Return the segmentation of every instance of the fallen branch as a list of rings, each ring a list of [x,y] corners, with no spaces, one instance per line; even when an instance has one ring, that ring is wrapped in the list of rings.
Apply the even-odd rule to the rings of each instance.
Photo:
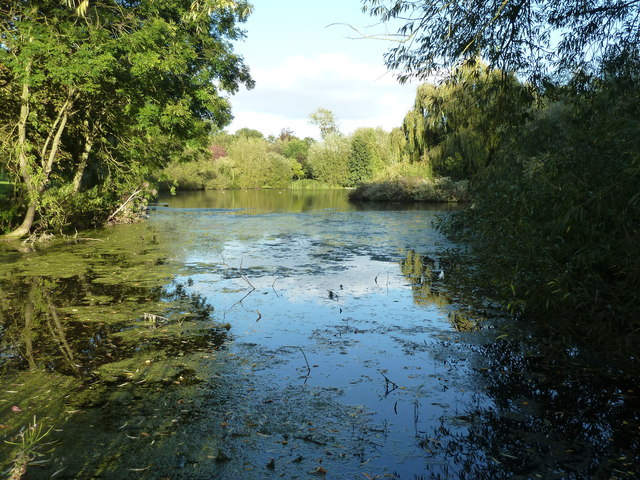
[[[255,288],[251,282],[249,280],[242,272],[242,260],[239,268],[238,269],[240,277],[254,290],[255,290]],[[234,269],[228,265],[225,260],[224,256],[221,256],[224,265],[229,269]]]
[[[239,300],[232,305],[223,315],[223,320],[227,319],[226,318],[226,314],[228,314],[233,308],[239,304],[242,305],[242,303],[249,295],[255,291],[255,288],[253,288],[248,292]]]
[[[127,206],[131,200],[132,200],[141,192],[145,189],[147,185],[146,182],[142,186],[138,188],[129,196],[125,202],[121,204],[119,208],[114,211],[107,219],[107,223],[112,220],[115,216]]]
[[[311,372],[311,368],[306,355],[304,351],[301,347],[297,346],[293,346],[285,345],[287,346],[282,346],[277,349],[276,352],[282,349],[287,348],[296,348],[300,350],[305,360],[308,372],[307,373],[307,377]]]
[[[399,387],[396,383],[391,380],[380,370],[377,371],[384,377],[385,381],[385,395],[387,395],[396,389],[400,388]],[[389,389],[389,385],[393,385],[393,388]]]
[[[272,284],[272,289],[276,295],[276,296],[280,298],[280,296],[275,289],[275,283],[278,279],[285,278],[287,278],[283,275],[279,276],[277,276],[274,280]]]

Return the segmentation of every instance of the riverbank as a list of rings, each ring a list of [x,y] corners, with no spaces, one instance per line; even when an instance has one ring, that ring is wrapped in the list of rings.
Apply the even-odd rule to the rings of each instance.
[[[445,177],[431,179],[421,178],[403,178],[365,183],[361,184],[349,193],[349,199],[356,201],[417,202],[466,202],[470,201],[469,181],[454,181]]]

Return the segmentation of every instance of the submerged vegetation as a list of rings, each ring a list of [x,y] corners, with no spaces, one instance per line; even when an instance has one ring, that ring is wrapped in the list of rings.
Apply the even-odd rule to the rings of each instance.
[[[113,478],[125,478],[148,454],[147,449],[165,451],[173,467],[179,437],[172,434],[179,428],[172,419],[186,417],[182,412],[197,400],[197,385],[212,374],[211,365],[227,334],[228,325],[211,322],[212,307],[199,295],[187,293],[184,285],[170,282],[171,270],[167,268],[163,247],[157,243],[155,232],[144,225],[134,225],[91,239],[76,239],[79,243],[71,245],[61,242],[47,246],[47,264],[40,262],[31,270],[28,262],[15,262],[4,252],[3,268],[0,272],[0,329],[2,438],[0,449],[0,469],[20,479],[27,467],[43,469],[48,477],[59,471],[67,478],[90,478],[99,471]],[[72,439],[80,451],[73,455],[55,447]],[[127,453],[132,459],[117,467],[110,461]],[[132,441],[145,430],[149,439],[146,445]],[[93,449],[103,449],[100,457]]]

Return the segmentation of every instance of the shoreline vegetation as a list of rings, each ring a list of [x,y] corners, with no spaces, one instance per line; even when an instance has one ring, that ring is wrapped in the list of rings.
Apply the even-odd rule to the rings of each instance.
[[[231,105],[227,95],[254,84],[242,57],[232,54],[232,41],[245,37],[241,26],[252,9],[244,2],[225,2],[212,13],[207,4],[170,0],[160,11],[154,2],[143,1],[113,9],[110,3],[90,2],[82,12],[55,1],[39,9],[12,1],[0,8],[4,18],[11,18],[0,54],[0,102],[6,107],[0,114],[0,171],[6,176],[0,214],[0,239],[17,239],[97,227],[111,222],[132,221],[157,190],[284,188],[353,188],[352,200],[469,202],[469,207],[441,221],[440,230],[472,252],[480,266],[470,273],[518,317],[565,319],[575,331],[605,325],[616,335],[640,332],[640,129],[640,53],[635,41],[640,20],[635,2],[600,12],[630,21],[626,35],[611,39],[607,32],[588,28],[589,36],[556,46],[561,61],[553,75],[515,51],[510,58],[501,50],[469,50],[468,38],[478,38],[465,19],[452,31],[451,17],[468,15],[458,4],[416,6],[402,0],[390,12],[370,1],[369,14],[389,21],[411,7],[424,24],[404,26],[422,36],[426,24],[448,34],[414,52],[401,44],[386,59],[425,80],[423,53],[447,62],[438,81],[426,81],[417,87],[415,99],[402,124],[388,132],[378,128],[359,128],[346,136],[331,110],[319,107],[308,119],[319,128],[321,139],[299,138],[286,127],[276,136],[243,127],[232,135],[222,129],[231,122]],[[483,35],[519,35],[525,20],[517,12],[492,14]],[[592,11],[573,11],[572,2],[561,2],[559,8],[567,15],[567,31],[607,22],[593,22]],[[542,32],[558,26],[556,17],[536,17]],[[594,48],[602,55],[583,55]]]
[[[436,178],[437,179],[403,178],[361,184],[349,193],[349,199],[353,201],[377,201],[406,203],[413,202],[439,202],[466,203],[471,200],[468,181],[463,180],[456,182],[446,177]]]

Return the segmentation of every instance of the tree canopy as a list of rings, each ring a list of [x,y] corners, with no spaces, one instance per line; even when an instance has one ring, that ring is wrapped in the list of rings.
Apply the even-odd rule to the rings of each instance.
[[[319,106],[310,116],[310,123],[319,127],[323,139],[333,134],[339,134],[339,129],[338,122],[334,114],[331,110]]]
[[[425,160],[429,162],[435,174],[459,179],[472,178],[491,163],[493,155],[501,140],[512,127],[521,124],[525,119],[532,103],[528,90],[513,76],[492,68],[477,59],[470,59],[454,69],[448,77],[439,84],[425,83],[418,86],[414,108],[407,113],[403,127],[408,143],[408,149],[413,161]]]
[[[211,126],[222,127],[232,119],[227,94],[234,93],[242,83],[251,88],[253,82],[241,57],[233,53],[231,40],[242,38],[244,32],[237,27],[251,9],[246,2],[226,0],[145,0],[133,3],[107,0],[68,2],[43,0],[39,2],[10,1],[0,4],[0,77],[0,95],[4,110],[0,116],[0,134],[2,138],[1,166],[7,171],[16,186],[14,206],[25,220],[11,235],[22,236],[29,232],[36,217],[46,222],[57,216],[59,228],[68,224],[73,200],[91,191],[94,199],[100,199],[105,212],[127,192],[136,191],[151,169],[156,168],[182,152],[186,145],[205,147]],[[75,205],[87,205],[86,197]]]
[[[519,72],[535,83],[541,83],[552,73],[574,72],[599,63],[602,58],[619,56],[621,52],[637,49],[640,32],[640,0],[472,0],[466,1],[362,0],[363,10],[391,25],[400,24],[397,33],[390,36],[398,41],[398,45],[390,50],[385,58],[389,67],[402,70],[401,81],[413,76],[424,77],[459,64],[463,59],[479,56],[500,70]]]

